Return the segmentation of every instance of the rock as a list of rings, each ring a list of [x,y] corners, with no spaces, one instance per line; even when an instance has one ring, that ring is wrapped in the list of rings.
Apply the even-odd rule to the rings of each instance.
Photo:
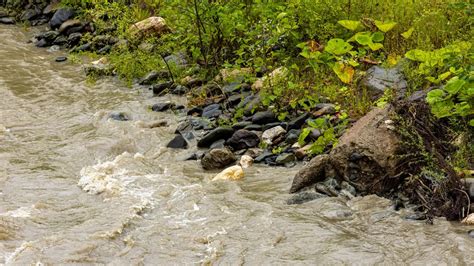
[[[276,139],[277,139],[285,135],[287,131],[280,126],[276,126],[276,127],[271,128],[263,132],[262,137],[262,141],[267,144],[270,145],[272,145]]]
[[[62,45],[66,44],[68,40],[66,36],[58,36],[53,42],[52,44],[55,45]]]
[[[287,204],[289,205],[300,204],[307,202],[312,201],[316,199],[327,197],[326,195],[317,192],[309,191],[302,191],[302,192],[295,194],[290,198],[287,200]]]
[[[173,87],[174,83],[172,81],[168,81],[170,82],[167,82],[156,84],[151,87],[152,90],[154,95],[159,95],[163,92],[167,90],[168,90]],[[140,85],[143,85],[149,82],[148,80],[146,83],[140,83]]]
[[[157,112],[163,112],[172,108],[176,105],[175,104],[171,102],[165,102],[161,103],[157,103],[152,106],[152,111]]]
[[[80,52],[89,51],[93,48],[92,47],[91,43],[86,43],[84,44],[79,46],[73,49],[76,52]]]
[[[192,108],[187,111],[187,115],[194,116],[199,116],[201,115],[203,111],[202,108],[198,107],[194,107]]]
[[[219,75],[217,75],[214,79],[215,81],[220,83],[223,82],[230,82],[238,80],[243,80],[246,76],[251,74],[253,70],[250,68],[241,68],[237,69],[222,69],[219,71]]]
[[[156,71],[151,71],[144,77],[138,81],[138,84],[141,85],[150,85],[154,83],[160,76],[158,72]]]
[[[317,117],[325,115],[331,115],[336,113],[336,106],[332,104],[327,103],[323,103],[321,104],[317,104],[315,108],[317,109],[316,111],[312,113],[314,117]]]
[[[299,138],[300,133],[301,135],[301,130],[296,129],[292,129],[288,131],[285,141],[288,144],[293,144],[297,142]]]
[[[474,238],[474,230],[469,230],[468,232],[468,236],[472,238]]]
[[[58,30],[59,33],[62,34],[66,32],[69,29],[73,27],[75,27],[82,26],[82,22],[80,20],[76,19],[71,19],[62,23]]]
[[[273,153],[267,150],[265,150],[265,151],[255,158],[254,161],[256,163],[260,163],[264,161],[268,158],[274,155]]]
[[[227,140],[227,145],[231,147],[235,150],[239,150],[243,149],[252,148],[258,146],[260,139],[258,135],[251,131],[246,130],[244,129],[240,129],[235,132],[232,136],[232,137]]]
[[[252,84],[252,90],[257,91],[261,90],[265,86],[276,84],[278,83],[278,81],[284,78],[288,75],[288,69],[284,67],[279,67],[271,72],[270,74],[261,78],[254,82],[253,86]]]
[[[92,62],[92,64],[84,66],[83,68],[86,75],[99,76],[105,76],[113,74],[113,68],[108,64],[103,63],[99,60]]]
[[[467,225],[474,225],[474,213],[472,213],[470,214],[461,221],[462,224]]]
[[[227,168],[220,173],[215,176],[212,180],[212,181],[221,180],[239,180],[244,178],[244,173],[242,168],[243,167],[235,165],[237,166],[232,166],[228,168]]]
[[[186,94],[189,90],[187,87],[180,85],[176,85],[171,91],[172,94],[178,95],[182,95]]]
[[[165,120],[158,120],[156,121],[147,122],[147,123],[141,121],[138,125],[143,128],[149,128],[151,129],[160,127],[164,127],[168,126],[168,122]]]
[[[474,178],[465,178],[464,181],[465,185],[465,189],[468,193],[471,199],[473,199],[474,197]]]
[[[250,116],[255,110],[259,110],[259,107],[261,107],[261,100],[259,95],[250,95],[246,97],[245,97],[243,101],[241,101],[237,107],[238,108],[243,108],[244,110],[244,115],[246,116]]]
[[[252,123],[261,125],[268,124],[274,122],[279,122],[272,111],[261,111],[263,112],[258,112],[252,116]]]
[[[313,145],[309,144],[303,147],[296,150],[295,155],[299,160],[301,160],[305,158],[309,153],[310,150],[312,146]]]
[[[328,178],[323,182],[317,183],[315,186],[316,191],[327,195],[335,197],[336,196],[339,194],[338,191],[340,189],[339,185],[335,179],[333,178]]]
[[[47,52],[56,52],[60,50],[60,46],[58,45],[53,45],[47,49]]]
[[[58,62],[63,62],[67,60],[67,57],[63,56],[59,56],[61,57],[56,57],[55,61]]]
[[[226,140],[232,136],[234,132],[234,130],[230,128],[219,127],[211,131],[198,141],[197,145],[202,148],[207,147],[209,147],[211,144],[220,139],[224,139]]]
[[[247,155],[243,155],[240,160],[239,162],[240,166],[241,166],[245,169],[246,168],[250,168],[248,167],[252,166],[254,160],[251,156]]]
[[[170,148],[179,149],[186,149],[188,146],[188,144],[186,140],[182,135],[178,134],[168,143],[166,147]]]
[[[252,158],[256,158],[262,154],[263,154],[263,150],[259,148],[252,148],[248,149],[245,153],[245,155],[247,155],[251,157]]]
[[[313,128],[310,132],[306,139],[306,140],[310,139],[308,140],[312,140],[314,141],[318,139],[321,135],[321,134],[320,130]]]
[[[101,48],[98,51],[97,49],[97,54],[99,54],[103,55],[109,53],[112,48],[112,46],[110,45],[105,45],[105,46]]]
[[[36,36],[37,39],[42,40],[42,39],[49,43],[52,43],[59,35],[60,34],[56,31],[46,31]]]
[[[293,181],[290,189],[290,193],[294,193],[298,191],[303,188],[322,181],[326,178],[325,175],[325,171],[330,159],[328,155],[324,154],[315,157],[297,173]]]
[[[225,146],[225,142],[227,142],[223,139],[221,139],[216,141],[212,144],[211,144],[210,148],[211,150],[214,149],[218,149],[226,147]]]
[[[277,165],[285,165],[294,162],[296,159],[295,155],[291,153],[283,153],[277,156],[276,161],[275,161]]]
[[[252,124],[250,121],[241,121],[243,122],[234,123],[236,124],[232,125],[232,128],[236,130],[242,129]]]
[[[203,109],[202,116],[206,118],[216,118],[220,116],[222,114],[221,107],[219,104],[212,104],[208,106],[207,106]]]
[[[264,130],[262,131],[265,131],[271,128],[275,128],[274,127],[280,126],[285,129],[283,126],[282,127],[280,122],[274,122],[272,123],[271,123],[263,125],[262,129]]]
[[[73,33],[69,35],[67,39],[67,42],[69,46],[74,46],[79,43],[82,37],[82,34],[80,33]]]
[[[164,19],[160,17],[150,17],[146,19],[136,23],[131,26],[129,30],[133,34],[138,35],[141,37],[160,37],[161,35],[166,33],[170,31]]]
[[[15,24],[15,22],[14,18],[10,17],[1,17],[0,20],[0,24]]]
[[[251,124],[246,126],[243,128],[250,131],[261,131],[263,127],[262,126],[262,125]]]
[[[46,47],[50,45],[45,39],[41,39],[39,40],[35,43],[36,48],[37,47]]]
[[[234,155],[230,150],[226,148],[221,148],[223,149],[213,149],[206,153],[202,159],[201,160],[201,164],[204,169],[207,170],[221,169],[235,162],[236,160],[235,156]]]
[[[59,8],[54,14],[49,23],[50,28],[52,29],[56,29],[60,27],[64,22],[73,17],[75,13],[74,10],[73,10],[69,8]]]
[[[178,54],[172,54],[165,57],[164,60],[168,63],[177,66],[184,66],[188,64],[185,54],[181,53],[176,53]]]
[[[241,85],[241,83],[239,82],[233,82],[229,84],[223,86],[222,90],[228,95],[230,95],[236,92],[240,91]]]
[[[109,115],[109,117],[110,119],[118,121],[128,121],[130,120],[129,116],[125,113],[121,112],[114,112]]]
[[[20,17],[20,20],[23,21],[30,21],[37,17],[38,16],[42,14],[41,10],[34,8],[35,9],[31,8],[33,9],[28,9],[24,11]]]
[[[378,66],[374,66],[367,70],[366,75],[362,81],[361,84],[366,87],[367,90],[372,99],[374,100],[382,96],[386,89],[393,89],[398,96],[404,96],[407,88],[407,82],[404,77],[399,68],[395,68],[385,69]]]
[[[236,94],[231,96],[227,98],[227,106],[229,107],[233,107],[239,104],[242,100],[243,99],[247,96],[248,96],[248,93],[243,93],[245,94]]]
[[[45,7],[42,12],[44,16],[45,15],[50,16],[54,15],[54,12],[58,9],[58,5],[59,5],[58,1],[53,1]]]
[[[187,76],[182,79],[181,79],[180,83],[185,86],[189,88],[193,88],[198,87],[204,84],[204,82],[202,79],[195,77]]]
[[[306,121],[309,117],[309,113],[305,113],[291,120],[288,124],[288,128],[289,130],[294,129],[301,129],[302,126],[305,125]]]

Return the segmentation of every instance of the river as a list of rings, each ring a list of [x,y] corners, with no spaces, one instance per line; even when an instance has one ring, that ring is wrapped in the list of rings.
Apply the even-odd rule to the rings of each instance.
[[[246,171],[246,179],[238,182],[209,182],[215,173],[203,171],[198,162],[181,160],[190,151],[165,149],[181,117],[175,114],[151,112],[148,107],[159,100],[171,100],[184,103],[186,99],[170,97],[154,98],[148,90],[141,88],[129,88],[114,78],[103,79],[91,84],[87,82],[79,64],[54,62],[57,56],[64,55],[63,51],[49,52],[27,43],[34,31],[12,26],[0,26],[0,263],[8,265],[97,264],[128,265],[180,265],[185,264],[260,265],[421,264],[474,264],[474,241],[465,233],[471,228],[439,218],[434,220],[434,225],[404,219],[404,211],[395,211],[388,200],[374,196],[359,197],[348,201],[338,198],[324,198],[300,205],[287,205],[289,185],[298,168],[255,166]],[[108,119],[110,112],[124,112],[130,115],[131,121],[120,122]],[[170,127],[150,129],[142,125],[161,119],[169,121]]]

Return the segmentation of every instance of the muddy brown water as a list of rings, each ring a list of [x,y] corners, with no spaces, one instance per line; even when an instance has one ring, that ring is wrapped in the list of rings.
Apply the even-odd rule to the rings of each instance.
[[[474,241],[465,233],[471,228],[448,222],[441,218],[435,220],[432,226],[420,221],[405,221],[403,212],[394,211],[389,201],[375,196],[360,197],[349,201],[338,198],[324,198],[300,205],[286,205],[290,183],[298,167],[290,169],[255,166],[247,171],[245,180],[238,182],[209,182],[214,173],[203,171],[197,162],[180,160],[190,151],[165,149],[180,117],[174,114],[150,112],[146,107],[159,100],[185,101],[179,98],[153,98],[148,90],[128,87],[114,79],[105,79],[88,85],[79,64],[54,62],[54,58],[65,53],[36,48],[27,42],[34,30],[29,31],[13,26],[0,26],[0,264],[13,265],[97,264],[126,265],[190,265],[207,263],[226,265],[258,265],[421,264],[474,264]],[[108,120],[108,115],[116,110],[130,114],[132,121],[122,122]],[[142,124],[162,119],[169,120],[170,127],[149,129]]]

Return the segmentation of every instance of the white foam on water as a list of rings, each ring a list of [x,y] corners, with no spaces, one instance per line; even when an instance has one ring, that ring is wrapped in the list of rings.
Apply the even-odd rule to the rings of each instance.
[[[33,210],[33,208],[31,207],[20,207],[20,208],[0,214],[0,216],[6,216],[16,218],[26,218],[30,217]]]

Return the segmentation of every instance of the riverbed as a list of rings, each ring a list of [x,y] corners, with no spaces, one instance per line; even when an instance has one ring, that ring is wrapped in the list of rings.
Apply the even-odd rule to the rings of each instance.
[[[169,96],[158,98],[145,88],[127,86],[115,78],[102,79],[93,83],[87,81],[80,64],[69,62],[55,63],[55,57],[66,55],[66,51],[49,51],[37,48],[28,41],[36,30],[0,25],[0,263],[8,265],[97,264],[128,265],[174,265],[191,264],[256,265],[423,264],[474,264],[474,241],[466,232],[472,228],[438,218],[429,226],[425,221],[405,220],[405,211],[395,211],[390,201],[376,196],[357,197],[349,201],[341,198],[323,198],[300,205],[287,205],[288,191],[293,177],[299,168],[270,167],[258,165],[246,170],[245,180],[236,182],[210,182],[216,172],[203,171],[198,162],[182,160],[192,151],[167,149],[165,144],[173,138],[177,123],[184,117],[180,114],[152,112],[149,107],[155,102],[170,100],[184,104],[187,99]],[[115,121],[108,117],[113,112],[125,112],[131,121]],[[157,120],[166,120],[170,126],[157,128],[143,126]]]

